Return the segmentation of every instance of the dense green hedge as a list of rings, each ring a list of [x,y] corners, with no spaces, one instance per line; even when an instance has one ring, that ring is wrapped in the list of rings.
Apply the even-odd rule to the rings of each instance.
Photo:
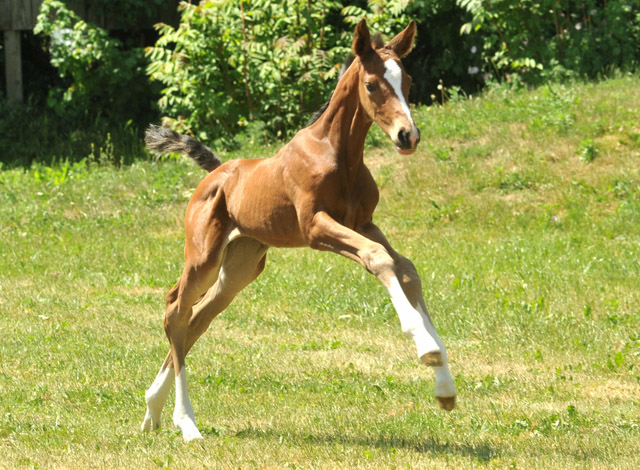
[[[480,62],[483,71],[498,79],[504,79],[515,73],[526,82],[536,83],[542,80],[561,79],[566,76],[595,77],[614,68],[635,68],[640,60],[640,0],[457,0],[458,4],[472,15],[472,19],[461,28],[461,32],[476,38],[481,47]]]

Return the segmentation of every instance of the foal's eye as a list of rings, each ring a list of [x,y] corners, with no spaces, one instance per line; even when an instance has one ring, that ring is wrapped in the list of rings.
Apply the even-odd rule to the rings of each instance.
[[[377,88],[377,84],[372,82],[365,82],[365,85],[366,89],[369,93],[373,93]]]

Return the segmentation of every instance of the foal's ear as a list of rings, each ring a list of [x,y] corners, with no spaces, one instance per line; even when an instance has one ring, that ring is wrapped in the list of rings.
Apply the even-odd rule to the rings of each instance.
[[[416,23],[412,20],[406,28],[400,33],[391,40],[386,46],[387,48],[391,49],[401,58],[407,55],[410,51],[412,47],[416,31]]]
[[[371,39],[369,30],[366,24],[366,20],[362,19],[358,24],[355,29],[354,37],[352,46],[354,54],[359,57],[364,57],[368,54],[373,50],[371,43]]]

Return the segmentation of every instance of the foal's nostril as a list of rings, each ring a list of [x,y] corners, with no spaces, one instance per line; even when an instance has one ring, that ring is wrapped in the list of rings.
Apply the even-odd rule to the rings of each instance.
[[[403,129],[401,129],[398,133],[398,140],[400,144],[401,148],[406,148],[410,147],[410,133]]]

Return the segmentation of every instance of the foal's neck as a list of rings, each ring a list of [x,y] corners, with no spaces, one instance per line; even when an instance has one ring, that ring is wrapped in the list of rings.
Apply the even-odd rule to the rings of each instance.
[[[360,104],[358,88],[359,84],[359,64],[354,62],[345,73],[338,83],[327,108],[313,127],[318,132],[317,136],[329,140],[338,168],[346,172],[349,182],[353,182],[358,171],[363,164],[363,154],[365,139],[373,121],[367,114]]]

